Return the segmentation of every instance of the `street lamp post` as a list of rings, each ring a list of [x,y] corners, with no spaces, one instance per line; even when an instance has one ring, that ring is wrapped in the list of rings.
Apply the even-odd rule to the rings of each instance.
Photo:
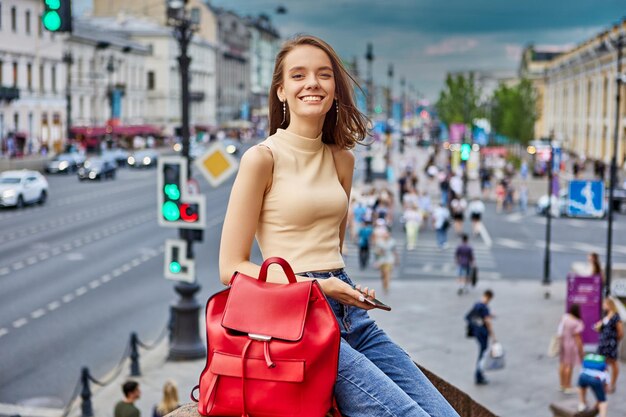
[[[367,117],[373,117],[373,72],[372,65],[374,60],[373,47],[372,43],[368,43],[365,58],[367,62],[367,78],[366,83],[367,93],[366,97]],[[368,144],[365,159],[365,183],[369,184],[373,181],[372,162],[373,157],[371,148]]]
[[[169,359],[178,360],[196,359],[204,357],[206,353],[205,348],[200,338],[199,325],[200,304],[195,300],[195,294],[201,289],[196,279],[193,283],[179,282],[175,285],[175,290],[180,296],[177,303],[171,306],[171,326]],[[189,85],[189,71],[191,59],[187,51],[193,35],[199,24],[199,10],[194,8],[190,13],[185,9],[186,0],[169,0],[167,6],[167,24],[173,28],[174,35],[179,44],[180,52],[178,59],[181,78],[181,119],[182,155],[188,160],[188,178],[191,179],[191,163],[189,156],[189,139],[190,135],[189,106],[190,102]],[[203,240],[201,231],[180,228],[179,232],[180,238],[187,241],[187,259],[194,259],[192,244],[196,240]]]
[[[72,119],[71,114],[72,110],[71,95],[71,69],[73,62],[73,57],[70,51],[66,51],[63,56],[63,61],[66,65],[66,129],[66,139],[69,140],[71,136],[71,131]]]
[[[613,147],[610,170],[610,175],[608,213],[607,241],[605,275],[606,279],[604,287],[604,293],[605,297],[609,297],[611,290],[612,262],[613,212],[613,203],[614,189],[616,184],[617,159],[620,118],[621,84],[625,82],[626,74],[622,74],[622,52],[624,45],[624,33],[620,30],[618,38],[613,42],[617,49],[616,95],[615,121],[613,143]]]
[[[551,241],[551,229],[552,207],[553,179],[553,165],[554,159],[553,136],[551,132],[549,146],[550,144],[550,157],[547,171],[548,175],[548,201],[546,215],[546,233],[545,242],[544,263],[542,284],[547,287],[544,296],[546,299],[550,298],[550,291],[549,287],[551,283],[550,273],[551,261],[550,245]]]

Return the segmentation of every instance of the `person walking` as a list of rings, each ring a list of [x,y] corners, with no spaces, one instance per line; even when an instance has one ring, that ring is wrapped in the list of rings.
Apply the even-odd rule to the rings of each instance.
[[[371,237],[373,233],[373,228],[371,220],[367,220],[360,229],[358,237],[359,251],[359,266],[361,270],[363,270],[368,267],[370,255]]]
[[[461,242],[457,247],[455,253],[455,260],[458,270],[458,281],[459,287],[457,291],[458,295],[462,295],[464,292],[468,292],[471,282],[470,277],[475,260],[473,250],[468,241],[468,235],[464,233],[461,237]]]
[[[456,412],[413,362],[408,354],[378,327],[367,311],[374,307],[364,299],[375,297],[375,291],[355,285],[347,273],[341,251],[345,232],[355,159],[351,149],[366,137],[368,121],[355,105],[353,79],[344,67],[342,61],[330,45],[315,36],[301,35],[285,42],[277,55],[269,96],[269,138],[251,148],[242,156],[224,220],[219,257],[220,281],[226,286],[236,270],[251,277],[260,275],[260,265],[249,260],[255,236],[264,259],[277,256],[289,262],[300,281],[316,280],[334,312],[342,334],[334,395],[341,413],[354,417],[401,415],[405,417],[459,417]],[[267,282],[285,283],[285,275],[280,270],[270,270]]]
[[[571,380],[574,367],[581,362],[584,352],[581,334],[584,329],[584,324],[581,318],[579,304],[572,304],[567,313],[563,315],[558,326],[557,334],[560,339],[559,364],[559,371],[560,391],[569,394],[574,394],[579,391],[571,386]]]
[[[398,260],[395,241],[386,229],[376,240],[375,247],[376,247],[375,251],[377,264],[381,274],[381,281],[385,295],[389,292],[389,286],[394,266],[397,264]]]
[[[173,381],[166,381],[163,387],[163,392],[161,401],[154,407],[153,412],[153,417],[163,417],[176,409],[180,407],[178,392],[176,385]]]
[[[122,391],[125,398],[117,403],[114,408],[114,417],[140,417],[140,410],[133,404],[141,397],[141,392],[138,381],[126,381],[122,386]]]
[[[619,314],[614,300],[610,297],[603,300],[603,309],[607,312],[602,320],[595,324],[594,328],[600,332],[600,339],[597,353],[604,356],[610,369],[610,384],[608,389],[608,393],[614,393],[616,389],[616,383],[619,373],[618,352],[619,342],[624,336],[624,327]]]
[[[406,240],[407,250],[411,251],[415,248],[419,235],[419,231],[423,221],[423,214],[417,205],[413,203],[406,207],[403,214],[403,218],[405,226]]]
[[[435,228],[438,247],[441,249],[447,249],[447,231],[450,225],[450,211],[439,202],[433,213],[433,227]]]
[[[465,211],[467,204],[465,199],[461,197],[454,197],[450,203],[450,210],[454,225],[454,230],[457,235],[461,237],[463,230]]]
[[[472,224],[472,232],[474,236],[478,236],[480,234],[482,227],[482,216],[485,210],[485,206],[483,202],[478,198],[473,198],[470,202],[468,206],[468,210]]]
[[[608,404],[606,396],[608,375],[606,371],[606,364],[605,359],[602,355],[586,354],[582,362],[582,369],[578,381],[579,402],[577,408],[578,412],[582,412],[588,409],[586,398],[586,393],[588,388],[592,389],[597,401],[596,407],[599,417],[607,417]]]
[[[483,295],[480,301],[474,304],[472,308],[467,314],[465,318],[467,320],[470,327],[471,334],[476,338],[479,349],[475,373],[475,383],[478,385],[484,385],[488,384],[488,380],[484,377],[484,364],[483,362],[485,353],[489,344],[489,339],[491,339],[492,343],[496,342],[495,336],[493,330],[491,313],[488,305],[495,295],[491,290],[486,290]]]

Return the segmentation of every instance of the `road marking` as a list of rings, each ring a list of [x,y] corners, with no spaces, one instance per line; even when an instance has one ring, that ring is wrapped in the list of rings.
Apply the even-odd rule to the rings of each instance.
[[[27,324],[28,322],[29,321],[25,318],[21,318],[16,320],[12,323],[12,324],[15,329],[19,328]]]
[[[54,301],[50,303],[49,302],[48,307],[47,305],[49,311],[53,311],[60,307],[61,305],[62,304],[58,301]]]
[[[112,272],[113,277],[118,277],[123,274],[122,273],[121,269],[118,268],[113,271]]]
[[[124,264],[121,268],[122,272],[127,272],[132,268],[131,265],[127,264]]]
[[[61,417],[63,413],[63,409],[24,406],[4,403],[0,403],[0,414],[5,415],[17,415],[25,417]]]
[[[62,297],[62,300],[64,303],[68,303],[74,300],[75,296],[72,294],[68,293]]]
[[[5,328],[0,328],[0,337],[1,337],[9,333],[9,331]]]
[[[138,258],[136,258],[132,260],[131,263],[132,266],[135,267],[141,264],[141,260]]]
[[[25,267],[24,263],[21,261],[18,262],[14,263],[12,266],[13,269],[17,271]]]
[[[10,271],[11,270],[7,267],[2,267],[4,268],[0,268],[0,275],[5,275],[9,273]]]
[[[515,249],[525,249],[526,245],[523,243],[515,240],[503,238],[496,238],[495,242],[499,245]]]
[[[36,310],[31,313],[31,318],[36,319],[37,319],[45,315],[46,313],[47,312],[43,309],[41,308]]]
[[[36,256],[32,256],[28,258],[27,258],[26,262],[28,265],[32,265],[38,262],[38,260]]]
[[[485,244],[488,248],[492,247],[493,242],[484,224],[484,223],[481,222],[479,232]]]
[[[95,289],[101,285],[102,284],[98,281],[100,280],[94,280],[89,283],[89,287],[92,289]]]
[[[38,255],[38,258],[43,261],[44,260],[48,259],[50,255],[46,252],[43,252]]]
[[[75,295],[77,296],[81,296],[88,292],[88,289],[84,286],[81,287],[75,290]]]
[[[101,277],[101,281],[104,283],[109,282],[112,278],[110,274],[106,274]]]
[[[505,216],[505,220],[509,222],[520,222],[524,215],[523,213],[514,213]]]

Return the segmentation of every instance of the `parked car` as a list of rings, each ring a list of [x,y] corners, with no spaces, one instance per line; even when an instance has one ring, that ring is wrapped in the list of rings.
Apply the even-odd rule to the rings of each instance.
[[[116,163],[118,167],[126,166],[129,155],[129,152],[121,148],[115,148],[113,149],[108,149],[102,153],[102,157],[113,159]]]
[[[84,163],[84,157],[78,153],[63,153],[54,157],[52,160],[48,161],[45,167],[45,171],[48,173],[65,173],[76,172],[79,167]]]
[[[114,159],[96,158],[89,158],[78,171],[78,178],[80,181],[87,180],[100,180],[108,178],[114,179],[116,174],[116,163]]]
[[[12,171],[7,171],[0,173],[0,207],[7,207],[12,206],[20,208],[25,205],[34,203],[43,204],[47,201],[49,187],[46,178],[37,171],[27,170],[16,170]]]
[[[128,157],[127,161],[129,166],[136,168],[141,168],[156,167],[159,155],[156,151],[149,149],[141,150],[136,152],[132,155]]]

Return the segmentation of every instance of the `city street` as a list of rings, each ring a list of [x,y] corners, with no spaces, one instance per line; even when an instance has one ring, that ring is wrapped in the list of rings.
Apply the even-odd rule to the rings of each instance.
[[[136,331],[143,342],[151,342],[162,332],[168,319],[168,304],[174,299],[173,282],[163,279],[163,247],[165,238],[177,238],[177,230],[158,227],[156,215],[156,170],[140,170],[120,169],[115,180],[79,182],[75,175],[48,176],[50,190],[48,202],[43,206],[31,206],[20,210],[8,209],[0,210],[0,291],[0,403],[13,403],[38,397],[52,397],[49,405],[62,406],[70,397],[83,366],[88,366],[95,377],[100,378],[113,369],[123,354],[131,332]],[[204,243],[197,246],[198,278],[203,287],[199,299],[203,300],[220,286],[217,276],[217,258],[220,228],[230,187],[228,183],[215,190],[207,190],[208,220]]]

